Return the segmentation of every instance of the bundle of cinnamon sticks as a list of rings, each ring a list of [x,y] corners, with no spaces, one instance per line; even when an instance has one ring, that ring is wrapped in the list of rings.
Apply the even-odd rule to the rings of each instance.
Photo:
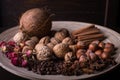
[[[101,30],[96,27],[94,26],[96,25],[91,24],[87,26],[85,26],[82,28],[72,31],[72,35],[74,38],[75,39],[78,41],[81,41],[89,43],[95,40],[101,40],[105,39],[105,38],[104,34],[100,31]]]

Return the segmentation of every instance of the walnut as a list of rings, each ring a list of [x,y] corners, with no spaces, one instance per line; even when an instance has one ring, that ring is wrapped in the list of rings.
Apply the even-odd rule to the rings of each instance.
[[[58,58],[64,58],[65,55],[68,51],[69,53],[69,48],[68,44],[60,43],[56,45],[55,45],[53,49],[53,50],[55,54]]]
[[[61,41],[65,38],[68,37],[66,36],[68,35],[63,32],[56,32],[54,36],[55,38]]]
[[[38,43],[39,40],[38,37],[34,36],[30,38],[30,39],[36,43]]]
[[[21,32],[16,33],[14,37],[13,38],[14,41],[18,43],[19,43],[28,39],[30,37],[28,35],[20,31]]]
[[[27,40],[26,42],[25,40],[25,45],[29,46],[33,48],[35,47],[36,43],[32,40]]]
[[[73,52],[68,52],[66,53],[64,58],[65,62],[69,63],[69,62],[73,61],[74,57],[75,59],[75,54],[74,56]]]
[[[65,37],[67,38],[63,39],[62,43],[65,43],[71,45],[74,43],[72,39],[69,37]]]
[[[37,54],[38,53],[40,49],[38,49],[42,47],[45,46],[45,44],[39,43],[35,46],[35,50]]]
[[[65,28],[63,28],[58,31],[61,32],[62,32],[68,36],[69,36],[69,31]]]
[[[55,45],[61,42],[60,41],[60,40],[57,39],[53,37],[50,39],[51,43],[53,43]]]
[[[40,43],[44,44],[48,44],[50,41],[50,37],[48,36],[44,36],[46,37],[41,38],[39,42]]]
[[[48,43],[47,45],[52,51],[54,46],[56,46],[52,43]]]
[[[43,46],[39,48],[39,51],[37,55],[37,59],[40,61],[43,60],[47,60],[51,59],[53,54],[52,55],[51,49],[46,46]]]

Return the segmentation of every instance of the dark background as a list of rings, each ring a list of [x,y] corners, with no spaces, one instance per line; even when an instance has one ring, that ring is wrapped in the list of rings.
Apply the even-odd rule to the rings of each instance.
[[[120,11],[119,13],[120,5],[120,1],[118,0],[0,0],[0,20],[0,32],[2,32],[7,29],[13,27],[17,25],[19,25],[19,21],[20,17],[26,10],[37,7],[41,8],[46,7],[52,10],[50,11],[56,15],[53,18],[54,21],[73,21],[77,21],[84,22],[93,23],[105,26],[110,28],[120,33]],[[94,79],[97,80],[115,80],[112,78],[118,79],[119,77],[120,71],[120,67],[119,67],[114,70],[110,72],[107,74],[100,76]],[[3,78],[3,80],[13,80],[17,79],[20,80],[24,78],[21,78],[12,74],[1,68],[0,69],[0,76],[4,77]]]

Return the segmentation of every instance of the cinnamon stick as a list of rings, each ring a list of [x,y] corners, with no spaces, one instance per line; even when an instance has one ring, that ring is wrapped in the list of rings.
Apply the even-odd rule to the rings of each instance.
[[[75,30],[72,32],[72,35],[75,35],[80,33],[83,32],[88,29],[93,28],[96,26],[92,24],[87,26],[86,26],[82,28]]]

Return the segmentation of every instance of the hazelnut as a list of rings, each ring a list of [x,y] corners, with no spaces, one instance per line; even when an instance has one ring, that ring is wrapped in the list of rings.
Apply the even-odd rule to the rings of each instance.
[[[55,45],[61,42],[57,39],[53,37],[50,39],[51,43],[53,43]]]
[[[67,38],[63,39],[62,43],[68,44],[71,45],[74,43],[72,39],[69,37],[65,37]]]
[[[69,62],[68,63],[72,61],[74,58],[73,52],[68,52],[66,53],[64,58],[65,62]]]
[[[36,43],[35,42],[31,40],[27,40],[25,43],[25,45],[29,46],[33,48],[35,47]]]
[[[68,35],[63,32],[56,32],[54,36],[55,38],[61,41],[65,38],[68,37],[66,36]]]
[[[46,37],[41,38],[39,42],[40,43],[45,44],[45,45],[49,43],[50,41],[50,37],[48,36],[44,36]]]
[[[28,35],[20,31],[21,32],[16,33],[14,37],[13,38],[14,41],[18,43],[23,42],[21,41],[25,41],[29,38]]]
[[[95,61],[97,58],[96,54],[92,52],[89,54],[89,56],[91,60],[91,61]]]
[[[73,53],[76,53],[77,49],[77,46],[75,45],[69,45],[70,51],[71,49]]]
[[[104,42],[100,42],[98,45],[99,47],[103,49],[105,47],[105,43]]]
[[[60,43],[56,45],[55,45],[53,49],[53,50],[55,54],[58,58],[64,58],[65,54],[69,51],[69,45],[68,44]]]
[[[47,45],[52,51],[54,46],[56,46],[52,43],[48,43]]]
[[[43,60],[47,60],[51,59],[53,54],[52,55],[51,49],[46,46],[43,46],[39,48],[39,51],[37,55],[37,59],[40,61]]]
[[[87,62],[87,57],[85,55],[81,55],[79,59],[80,64],[81,63],[83,63]]]
[[[89,46],[89,50],[93,51],[94,52],[98,47],[99,46],[95,43],[91,43]]]
[[[111,43],[106,43],[104,48],[104,52],[107,53],[112,53],[114,50],[114,45]]]
[[[39,40],[38,37],[34,36],[30,38],[30,39],[36,43],[38,43]]]
[[[99,40],[95,40],[90,43],[94,43],[98,45],[100,42]]]
[[[86,48],[84,47],[86,46],[84,42],[80,41],[78,41],[77,44],[76,44],[78,49]]]
[[[40,43],[42,44],[38,43],[35,47],[36,52],[38,53],[40,49],[38,49],[42,47],[46,45],[44,44]]]
[[[101,55],[102,60],[103,59],[106,59],[110,57],[111,56],[107,53],[103,52]]]
[[[96,50],[95,53],[98,57],[100,57],[103,51],[100,49],[98,50]]]
[[[80,50],[77,50],[76,55],[77,59],[79,59],[81,55],[84,55],[86,51],[87,50],[82,49],[78,49]]]

